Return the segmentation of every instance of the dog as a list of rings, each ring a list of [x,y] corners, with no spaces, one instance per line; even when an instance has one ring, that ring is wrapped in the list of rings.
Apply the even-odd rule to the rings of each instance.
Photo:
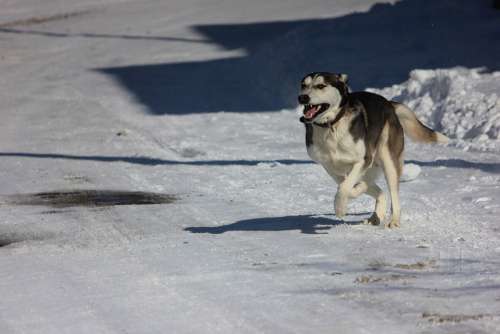
[[[401,214],[399,196],[399,181],[403,167],[404,133],[415,141],[427,143],[448,143],[448,137],[427,127],[420,122],[411,109],[403,104],[388,100],[377,94],[366,92],[350,92],[347,82],[349,77],[345,74],[338,74],[326,72],[315,72],[307,75],[302,79],[298,101],[303,111],[303,115],[299,120],[305,124],[306,133],[305,139],[308,156],[323,167],[339,186],[334,201],[335,214],[339,219],[345,217],[348,200],[366,193],[376,200],[374,213],[363,223],[377,225],[383,222],[386,214],[386,196],[375,182],[378,176],[384,172],[391,199],[392,218],[384,225],[390,228],[399,227]]]

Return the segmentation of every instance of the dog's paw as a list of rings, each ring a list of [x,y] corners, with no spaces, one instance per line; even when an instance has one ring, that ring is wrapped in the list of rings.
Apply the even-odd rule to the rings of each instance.
[[[337,194],[335,198],[334,206],[335,210],[335,214],[338,218],[342,218],[346,215],[347,207],[347,198],[338,194]]]
[[[373,213],[371,217],[363,221],[363,224],[368,225],[373,225],[377,226],[380,225],[381,222],[380,219],[376,213]]]
[[[385,227],[390,228],[395,228],[400,227],[400,223],[399,220],[395,219],[391,219],[391,221],[385,225]]]

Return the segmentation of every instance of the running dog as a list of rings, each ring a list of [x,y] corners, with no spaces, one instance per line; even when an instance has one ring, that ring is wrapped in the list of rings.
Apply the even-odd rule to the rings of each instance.
[[[347,75],[324,72],[315,72],[305,76],[301,82],[300,94],[298,100],[303,109],[303,116],[299,119],[306,125],[306,145],[308,154],[312,160],[322,165],[327,172],[338,184],[338,190],[334,200],[335,213],[338,218],[345,217],[348,200],[366,193],[376,200],[374,213],[363,223],[377,225],[384,221],[386,210],[386,198],[380,187],[376,185],[375,181],[379,174],[383,171],[390,192],[392,217],[384,226],[394,228],[400,226],[399,182],[403,166],[404,134],[406,133],[413,140],[426,143],[447,143],[449,138],[427,127],[418,120],[412,110],[403,104],[388,100],[381,96],[370,92],[350,92],[347,83]]]

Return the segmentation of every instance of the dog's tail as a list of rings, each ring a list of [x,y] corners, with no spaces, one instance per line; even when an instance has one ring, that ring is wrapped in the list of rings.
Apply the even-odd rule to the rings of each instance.
[[[442,134],[429,128],[420,122],[417,118],[413,111],[405,105],[397,102],[391,101],[392,104],[395,109],[395,112],[403,128],[405,134],[406,134],[413,140],[418,142],[429,143],[447,143],[449,140],[449,138]]]

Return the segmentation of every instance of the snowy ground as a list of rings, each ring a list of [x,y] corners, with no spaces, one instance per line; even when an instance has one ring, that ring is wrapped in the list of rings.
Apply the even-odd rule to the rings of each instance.
[[[459,2],[453,1],[407,0],[372,6],[376,1],[288,1],[200,0],[158,1],[96,0],[70,1],[0,0],[0,178],[2,182],[0,205],[0,333],[500,333],[500,153],[499,137],[500,47],[498,31],[500,12],[489,9],[490,1]],[[406,160],[422,172],[414,181],[401,183],[402,228],[395,230],[357,224],[370,212],[373,203],[367,196],[351,202],[346,223],[333,216],[334,184],[320,167],[310,162],[305,152],[303,128],[293,107],[295,84],[302,73],[317,69],[348,72],[354,87],[372,89],[411,105],[424,121],[453,137],[449,146],[407,145]],[[163,202],[155,205],[137,205],[140,201]],[[111,205],[84,205],[90,200]]]

